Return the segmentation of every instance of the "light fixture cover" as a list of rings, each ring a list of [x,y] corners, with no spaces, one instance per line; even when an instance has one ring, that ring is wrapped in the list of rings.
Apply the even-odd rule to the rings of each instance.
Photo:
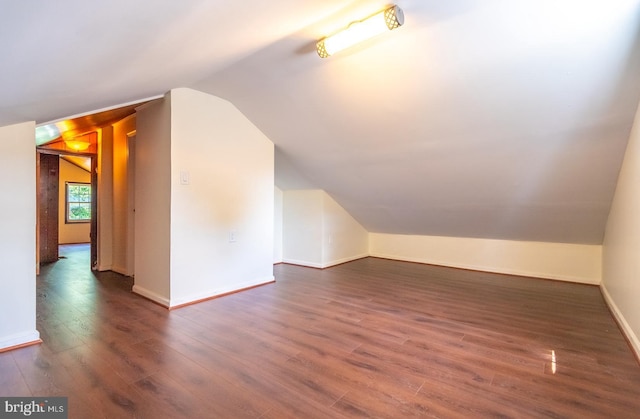
[[[353,22],[345,29],[330,36],[324,38],[316,43],[316,49],[318,54],[321,58],[325,58],[351,46],[380,34],[388,30],[392,30],[401,26],[404,22],[404,15],[402,9],[394,5],[361,21]]]
[[[92,139],[95,134],[93,133],[89,133],[81,135],[71,135],[67,132],[63,132],[62,137],[67,148],[76,151],[83,151],[88,149],[92,144]]]
[[[88,140],[81,137],[77,139],[64,140],[66,146],[76,151],[82,151],[88,149],[91,144],[89,140]]]

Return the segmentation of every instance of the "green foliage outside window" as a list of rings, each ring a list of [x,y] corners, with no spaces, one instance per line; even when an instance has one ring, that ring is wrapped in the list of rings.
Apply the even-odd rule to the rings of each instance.
[[[75,183],[68,182],[66,185],[67,189],[66,193],[67,199],[67,212],[66,216],[67,222],[87,222],[91,220],[91,184]]]

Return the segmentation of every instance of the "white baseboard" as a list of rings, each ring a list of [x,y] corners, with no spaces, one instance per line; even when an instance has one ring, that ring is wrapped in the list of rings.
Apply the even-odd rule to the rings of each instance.
[[[113,265],[111,269],[112,271],[125,276],[130,276],[128,272],[126,267],[117,266]]]
[[[291,259],[283,259],[282,263],[289,264],[310,267],[315,268],[322,269],[334,266],[356,260],[364,258],[369,257],[369,254],[362,254],[360,255],[352,256],[323,263],[319,263],[299,260]]]
[[[169,308],[170,307],[170,303],[169,299],[149,290],[138,285],[134,285],[131,291],[146,298],[157,303],[162,306]]]
[[[360,259],[365,258],[369,256],[369,254],[360,254],[362,255],[358,255],[344,258],[336,260],[322,264],[321,268],[326,268],[349,262]]]
[[[624,316],[617,306],[609,293],[606,288],[604,284],[600,284],[600,289],[604,298],[606,303],[609,307],[614,316],[631,345],[634,352],[637,358],[640,359],[640,341],[635,333],[626,320]]]
[[[427,258],[419,258],[405,257],[396,255],[380,253],[371,253],[371,257],[424,264],[476,271],[509,275],[547,279],[569,282],[594,285],[598,285],[599,283],[580,277],[568,275],[558,275],[535,271],[529,271],[514,269],[503,268],[492,266],[487,266],[458,263],[451,263],[438,260],[431,260]]]
[[[203,292],[186,296],[181,298],[172,298],[168,307],[170,308],[174,308],[221,296],[266,284],[275,282],[275,277],[272,275],[267,277],[228,286],[213,289]]]
[[[283,258],[283,263],[288,264],[303,266],[321,269],[322,265],[319,263],[312,262],[300,260],[291,259]]]
[[[98,264],[97,269],[98,271],[102,272],[107,271],[111,271],[112,269],[112,265],[104,265]]]
[[[28,332],[20,333],[0,338],[0,350],[27,345],[33,343],[37,343],[41,341],[39,332],[37,330],[33,330]]]

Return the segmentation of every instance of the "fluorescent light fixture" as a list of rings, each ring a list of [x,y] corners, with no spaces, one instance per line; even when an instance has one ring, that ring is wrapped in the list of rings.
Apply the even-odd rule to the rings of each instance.
[[[400,27],[404,22],[404,16],[403,12],[399,7],[394,5],[363,20],[351,23],[347,28],[333,35],[324,38],[316,44],[316,49],[318,54],[321,58],[325,58],[351,46],[385,32]]]

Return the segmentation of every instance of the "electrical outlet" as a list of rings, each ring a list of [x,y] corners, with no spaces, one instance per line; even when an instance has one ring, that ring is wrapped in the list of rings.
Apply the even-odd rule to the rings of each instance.
[[[236,242],[237,240],[237,234],[235,230],[231,230],[229,233],[229,242],[232,243]]]

